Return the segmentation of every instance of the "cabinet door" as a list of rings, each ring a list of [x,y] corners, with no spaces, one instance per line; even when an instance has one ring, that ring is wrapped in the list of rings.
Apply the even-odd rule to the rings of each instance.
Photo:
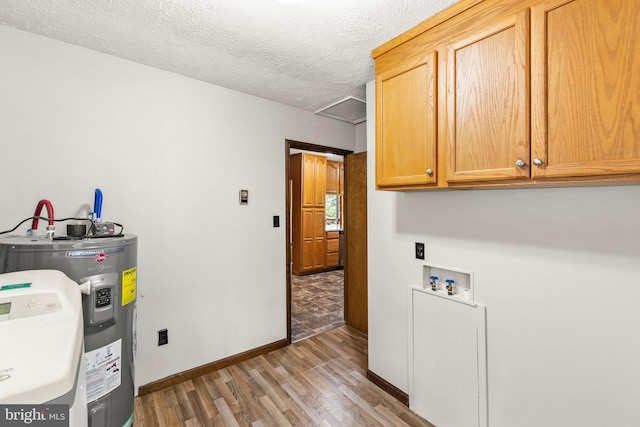
[[[324,268],[326,264],[325,216],[324,208],[305,208],[302,211],[302,261],[301,271],[306,271],[320,269]]]
[[[315,171],[315,206],[325,206],[326,190],[326,173],[327,161],[326,157],[316,156]]]
[[[340,167],[341,163],[334,161],[327,161],[326,170],[326,194],[339,194],[340,178]]]
[[[326,267],[337,267],[339,264],[339,253],[340,249],[339,242],[339,232],[336,231],[326,232]]]
[[[326,184],[326,166],[327,162],[326,157],[311,155],[307,154],[303,154],[303,207],[310,207],[325,206]]]
[[[315,182],[316,178],[316,157],[312,155],[303,154],[303,162],[302,187],[303,207],[311,207],[315,206],[316,200],[316,186]]]
[[[315,238],[316,230],[315,225],[316,217],[316,213],[314,209],[305,209],[302,210],[302,242],[301,270],[303,271],[312,270],[315,265],[314,260],[316,239]]]
[[[448,90],[448,164],[447,179],[451,182],[529,178],[529,82],[528,78],[529,12],[525,10],[503,21],[491,25],[469,37],[456,41],[449,45],[447,62],[448,76],[447,84]]]
[[[328,237],[327,242],[327,254],[334,253],[338,253],[339,251],[339,239],[335,238],[329,239]]]
[[[534,162],[532,177],[555,177],[617,174],[640,171],[640,52],[637,47],[640,36],[640,2],[625,0],[546,0],[532,8],[532,158]]]
[[[437,57],[436,52],[431,52],[415,60],[410,61],[380,74],[376,77],[377,105],[376,168],[376,183],[378,187],[387,187],[432,184],[436,183],[437,168],[436,161],[437,117]]]
[[[325,213],[324,209],[315,209],[314,212],[315,217],[314,232],[314,268],[316,269],[325,268],[326,264],[326,260],[325,219]]]

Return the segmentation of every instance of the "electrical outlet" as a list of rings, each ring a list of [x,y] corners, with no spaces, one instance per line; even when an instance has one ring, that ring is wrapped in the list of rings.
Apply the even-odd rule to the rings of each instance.
[[[158,331],[158,346],[164,345],[168,344],[168,331],[167,329],[163,329]]]
[[[273,227],[276,228],[280,227],[280,217],[276,215],[277,216],[273,216]]]
[[[420,243],[416,242],[415,245],[415,258],[418,259],[424,260],[425,258],[425,250],[424,243]]]

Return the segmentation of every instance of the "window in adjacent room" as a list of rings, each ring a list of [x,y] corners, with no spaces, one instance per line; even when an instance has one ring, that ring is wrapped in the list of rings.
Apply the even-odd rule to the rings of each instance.
[[[340,225],[340,196],[337,194],[326,194],[325,215],[326,221],[326,225]]]

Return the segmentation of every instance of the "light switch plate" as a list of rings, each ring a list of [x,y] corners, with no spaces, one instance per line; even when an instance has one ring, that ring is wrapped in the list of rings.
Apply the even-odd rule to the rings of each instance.
[[[245,205],[248,204],[248,199],[249,195],[248,190],[244,189],[243,189],[239,191],[239,201],[241,205]]]

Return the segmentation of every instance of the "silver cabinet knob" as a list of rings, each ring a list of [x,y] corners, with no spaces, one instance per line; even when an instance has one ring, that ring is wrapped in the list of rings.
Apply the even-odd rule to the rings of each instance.
[[[517,160],[516,165],[516,166],[521,168],[522,167],[526,164],[525,163],[524,161],[520,159],[521,160]]]
[[[431,170],[430,168],[426,170],[426,174],[428,175],[432,175],[433,173],[432,168]]]
[[[533,164],[537,166],[539,166],[543,164],[542,160],[538,158],[534,158],[533,160]]]

